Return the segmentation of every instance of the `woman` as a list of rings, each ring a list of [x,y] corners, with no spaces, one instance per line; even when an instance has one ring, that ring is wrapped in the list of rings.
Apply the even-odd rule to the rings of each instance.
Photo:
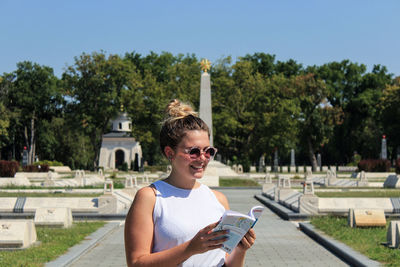
[[[144,187],[138,191],[126,219],[125,228],[125,247],[128,266],[243,266],[246,250],[252,246],[255,240],[255,233],[252,229],[248,232],[231,254],[227,254],[220,248],[226,239],[226,231],[212,232],[224,212],[230,208],[227,199],[222,193],[210,189],[197,181],[202,178],[208,163],[218,150],[210,146],[208,126],[196,114],[190,106],[181,103],[177,100],[172,100],[166,108],[167,117],[162,126],[160,134],[160,146],[162,152],[170,162],[172,170],[167,179],[157,181],[148,187]]]

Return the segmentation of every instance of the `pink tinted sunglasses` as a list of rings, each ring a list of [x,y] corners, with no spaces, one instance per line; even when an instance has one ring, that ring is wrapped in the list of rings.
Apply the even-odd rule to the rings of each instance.
[[[198,148],[200,147],[195,147],[185,148],[184,150],[187,155],[188,153],[191,159],[195,159],[199,158],[204,152],[205,157],[208,159],[210,159],[214,157],[217,152],[217,149],[213,147],[210,146],[203,149]]]

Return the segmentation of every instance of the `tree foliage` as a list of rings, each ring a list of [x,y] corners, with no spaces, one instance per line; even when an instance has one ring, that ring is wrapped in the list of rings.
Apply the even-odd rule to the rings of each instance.
[[[271,165],[273,152],[278,150],[281,165],[288,165],[290,158],[290,149],[296,149],[297,164],[316,164],[316,153],[323,154],[323,164],[346,164],[352,161],[355,150],[363,158],[379,158],[380,140],[383,134],[387,136],[390,158],[394,159],[400,146],[399,132],[400,96],[399,78],[393,79],[384,66],[377,65],[368,73],[365,65],[346,60],[306,67],[292,59],[277,62],[275,55],[260,53],[246,55],[233,62],[231,57],[222,58],[213,64],[211,70],[214,141],[223,160],[243,164],[246,170],[252,164],[257,164],[261,155],[265,157]],[[141,144],[145,160],[150,164],[159,164],[164,161],[159,150],[158,136],[164,108],[171,99],[177,98],[198,108],[200,91],[200,60],[193,54],[150,53],[143,55],[133,52],[120,56],[101,51],[77,56],[73,65],[68,66],[60,79],[54,76],[52,68],[29,62],[19,62],[14,72],[3,74],[0,78],[0,148],[3,158],[20,160],[24,145],[29,149],[31,161],[37,153],[40,159],[56,160],[75,168],[95,168],[98,162],[102,136],[110,130],[110,121],[123,109],[133,121],[132,134]]]

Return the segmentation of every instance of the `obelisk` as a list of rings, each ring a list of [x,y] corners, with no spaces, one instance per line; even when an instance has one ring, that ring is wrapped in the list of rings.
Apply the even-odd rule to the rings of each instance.
[[[210,76],[208,72],[210,68],[210,63],[207,59],[203,59],[200,63],[203,72],[201,76],[200,93],[200,102],[199,115],[202,120],[208,125],[210,132],[210,145],[213,146],[213,137],[212,114],[211,95],[211,91]],[[222,163],[215,160],[211,160],[208,164],[205,172],[200,182],[208,186],[219,186],[219,176],[239,176],[230,167],[225,165]]]
[[[207,59],[203,59],[200,64],[201,64],[201,68],[203,72],[201,76],[200,93],[200,104],[199,115],[202,120],[208,125],[210,132],[210,145],[213,146],[213,135],[212,116],[211,93],[210,76],[208,72],[210,68],[211,64]]]

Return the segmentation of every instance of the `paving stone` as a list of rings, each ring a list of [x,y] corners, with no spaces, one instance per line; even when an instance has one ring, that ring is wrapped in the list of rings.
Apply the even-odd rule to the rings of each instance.
[[[255,244],[248,252],[246,257],[245,266],[251,267],[257,266],[349,266],[297,229],[296,225],[291,222],[283,220],[267,208],[266,208],[255,227],[257,239]],[[98,267],[113,266],[126,266],[125,258],[123,232],[123,225],[118,230],[104,239],[96,246],[71,265],[75,267],[83,267],[94,266]],[[229,201],[231,209],[245,213],[247,213],[252,206],[261,204],[252,196],[261,193],[261,190],[253,189],[220,189],[226,195]]]

